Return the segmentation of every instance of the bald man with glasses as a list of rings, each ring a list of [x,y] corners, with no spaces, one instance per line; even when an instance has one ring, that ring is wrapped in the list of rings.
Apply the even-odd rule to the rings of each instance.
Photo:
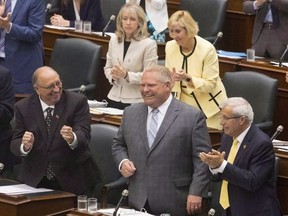
[[[90,136],[90,116],[87,98],[80,94],[66,91],[62,89],[62,83],[58,73],[49,67],[41,67],[34,72],[32,79],[33,86],[36,92],[29,97],[21,100],[15,104],[15,108],[16,126],[11,145],[11,150],[15,155],[22,156],[23,160],[22,169],[18,180],[33,187],[43,187],[58,190],[62,190],[76,194],[84,194],[91,196],[94,185],[101,180],[100,172],[96,164],[88,147]]]

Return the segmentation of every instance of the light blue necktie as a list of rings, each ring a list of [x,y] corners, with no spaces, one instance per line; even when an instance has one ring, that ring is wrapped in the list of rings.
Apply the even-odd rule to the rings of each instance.
[[[158,129],[158,114],[159,110],[158,109],[154,109],[150,112],[152,113],[150,124],[149,124],[147,136],[148,136],[148,142],[150,149],[152,145],[156,136]]]
[[[5,51],[5,39],[6,31],[3,29],[1,29],[0,45],[0,51],[4,53]],[[4,17],[6,17],[9,12],[11,12],[11,0],[6,0],[5,10],[3,16]]]

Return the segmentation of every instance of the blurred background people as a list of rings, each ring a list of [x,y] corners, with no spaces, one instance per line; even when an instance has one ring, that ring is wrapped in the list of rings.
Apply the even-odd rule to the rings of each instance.
[[[288,0],[244,0],[243,7],[244,12],[248,14],[255,14],[255,18],[253,31],[252,36],[252,46],[255,50],[255,55],[260,56],[274,59],[279,60],[285,49],[288,43],[288,34],[287,36],[288,28]],[[288,60],[288,55],[283,59]]]
[[[46,24],[51,24],[51,20],[50,22],[51,17],[55,14],[60,14],[61,8],[61,0],[48,0],[44,1],[46,2],[46,10],[45,8],[46,15]]]
[[[175,84],[173,91],[176,98],[203,111],[207,119],[206,122],[208,127],[221,130],[222,128],[218,116],[220,111],[219,104],[227,99],[226,92],[219,74],[219,70],[218,57],[214,46],[209,42],[197,35],[199,29],[197,24],[188,11],[182,11],[182,10],[174,13],[170,18],[168,23],[169,33],[170,37],[174,40],[167,42],[165,50],[166,54],[165,65],[169,68],[172,73]]]
[[[92,30],[97,31],[102,31],[104,27],[104,19],[102,15],[101,8],[101,4],[100,0],[64,0],[62,1],[61,10],[61,14],[56,14],[52,16],[50,20],[52,24],[52,25],[66,27],[75,27],[75,20],[91,21],[92,25]],[[113,7],[113,5],[110,6]]]
[[[252,108],[248,102],[244,99],[239,97],[233,97],[225,101],[220,105],[221,109],[221,124],[223,125],[224,133],[221,140],[221,145],[219,151],[213,150],[210,152],[204,152],[200,154],[201,160],[209,166],[211,171],[213,181],[222,181],[219,201],[223,209],[223,215],[228,216],[281,216],[277,197],[275,169],[275,154],[270,137],[262,131],[256,126],[252,124],[254,116]]]
[[[15,178],[12,175],[14,165],[20,162],[20,158],[17,157],[11,153],[10,148],[10,143],[12,139],[12,129],[10,123],[14,116],[14,108],[15,96],[14,89],[12,84],[12,80],[11,73],[4,67],[0,66],[0,163],[4,165],[4,169],[0,170],[0,177],[10,178],[8,179]]]
[[[104,68],[105,74],[112,87],[108,94],[109,106],[117,108],[123,109],[132,103],[142,102],[143,100],[140,93],[140,80],[143,72],[146,68],[156,64],[158,60],[157,51],[157,45],[155,41],[149,38],[147,30],[147,26],[144,12],[142,8],[136,4],[125,4],[120,10],[117,19],[116,30],[115,35],[112,36],[110,40],[109,45],[106,64]]]
[[[10,70],[12,74],[12,80],[15,92],[21,94],[29,94],[35,92],[31,81],[32,73],[38,68],[44,65],[44,54],[42,40],[42,33],[45,22],[45,2],[41,0],[31,0],[27,1],[15,0],[6,0],[5,2],[1,0],[0,7],[0,28],[1,32],[0,45],[0,64]]]
[[[62,190],[73,193],[77,195],[84,194],[91,196],[95,184],[101,180],[101,174],[92,155],[88,146],[90,139],[90,124],[91,120],[86,96],[76,93],[62,90],[62,83],[58,73],[49,67],[41,67],[34,72],[33,77],[33,83],[36,93],[26,98],[21,100],[15,104],[15,114],[16,124],[11,145],[11,149],[14,154],[23,158],[21,170],[18,176],[18,180],[30,186],[48,188],[56,190]]]
[[[150,214],[159,215],[162,213],[169,213],[171,216],[208,215],[202,202],[208,193],[209,185],[208,167],[202,163],[199,157],[200,152],[205,151],[211,151],[210,139],[206,125],[203,112],[178,100],[173,98],[171,92],[173,86],[173,82],[170,71],[165,66],[153,66],[145,70],[141,78],[141,92],[144,102],[131,105],[125,109],[121,125],[116,137],[113,141],[112,152],[114,159],[121,172],[124,177],[129,177],[129,206],[138,210],[145,208]]]
[[[142,7],[146,13],[146,16],[148,31],[150,35],[150,38],[155,40],[158,42],[165,42],[166,38],[165,31],[167,28],[168,16],[167,1],[165,0],[126,0],[126,3],[136,3]]]

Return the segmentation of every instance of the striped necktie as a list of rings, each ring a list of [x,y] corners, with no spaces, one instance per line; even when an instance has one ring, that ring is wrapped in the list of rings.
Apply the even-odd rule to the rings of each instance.
[[[5,29],[1,29],[0,32],[0,52],[4,53],[5,51],[5,37],[6,33]],[[11,12],[11,0],[6,0],[5,10],[3,16],[1,17],[6,17],[9,12]]]
[[[222,181],[220,196],[220,203],[223,208],[226,209],[230,206],[229,200],[228,189],[228,182],[225,180]],[[238,150],[238,142],[235,138],[232,144],[231,148],[227,161],[228,162],[232,164],[233,164],[234,161]]]
[[[148,132],[147,134],[149,147],[151,148],[152,145],[156,136],[158,129],[158,114],[159,110],[157,109],[153,109],[151,112],[152,114],[150,123],[148,128]]]

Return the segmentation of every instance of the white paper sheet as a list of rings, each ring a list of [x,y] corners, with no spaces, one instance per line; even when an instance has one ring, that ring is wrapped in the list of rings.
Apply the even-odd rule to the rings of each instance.
[[[52,191],[51,189],[39,188],[37,188],[31,187],[25,184],[16,184],[18,185],[1,186],[0,187],[0,193],[2,193],[8,195],[17,195],[33,193],[46,192]]]

